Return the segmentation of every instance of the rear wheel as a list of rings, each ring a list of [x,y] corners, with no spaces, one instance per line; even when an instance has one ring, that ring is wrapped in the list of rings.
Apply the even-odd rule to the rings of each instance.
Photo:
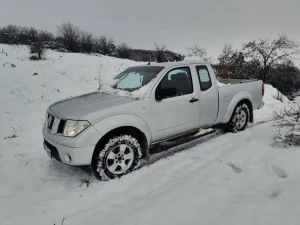
[[[246,103],[242,103],[238,105],[237,105],[230,120],[228,124],[228,127],[229,131],[236,133],[237,132],[245,130],[246,127],[249,121],[250,116],[250,112],[249,108]]]
[[[92,162],[91,167],[96,177],[100,179],[105,181],[116,178],[120,177],[138,168],[140,164],[140,160],[142,156],[141,145],[137,139],[133,136],[128,134],[120,134],[109,138],[101,144],[95,149],[95,153]]]

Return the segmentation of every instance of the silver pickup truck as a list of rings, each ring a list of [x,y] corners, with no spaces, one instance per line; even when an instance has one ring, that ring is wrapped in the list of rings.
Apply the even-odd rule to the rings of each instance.
[[[203,61],[192,62],[182,61],[183,62],[161,63],[132,67],[125,70],[116,77],[110,86],[91,93],[63,100],[52,104],[47,110],[43,131],[44,141],[44,148],[50,157],[69,165],[77,166],[90,165],[96,177],[102,180],[107,180],[119,177],[136,169],[139,165],[142,158],[147,156],[149,146],[205,128],[220,124],[225,124],[231,132],[236,132],[244,130],[249,122],[253,122],[253,110],[263,107],[264,84],[257,80],[230,80],[230,85],[220,85],[210,64]]]

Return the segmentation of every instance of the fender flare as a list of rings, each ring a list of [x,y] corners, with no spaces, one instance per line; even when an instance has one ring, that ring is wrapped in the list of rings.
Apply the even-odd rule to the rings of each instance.
[[[225,124],[228,123],[236,106],[238,105],[238,103],[244,100],[248,100],[251,104],[252,107],[253,105],[252,101],[252,97],[249,92],[244,91],[240,91],[242,92],[239,92],[234,96],[230,102],[229,107],[228,105],[227,111],[224,117],[223,123]]]
[[[145,136],[147,140],[149,146],[151,142],[152,144],[152,134],[150,129],[147,123],[140,117],[135,115],[124,113],[125,114],[111,115],[107,117],[103,118],[92,124],[99,133],[100,133],[102,137],[111,131],[118,128],[123,127],[130,126],[128,127],[133,127],[141,131]]]

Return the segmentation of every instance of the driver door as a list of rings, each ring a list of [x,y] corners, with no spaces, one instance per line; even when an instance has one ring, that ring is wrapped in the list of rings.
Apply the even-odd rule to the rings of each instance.
[[[199,93],[193,86],[193,80],[196,81],[192,76],[190,69],[190,67],[181,67],[169,70],[154,90],[155,93],[151,100],[152,102],[152,122],[154,134],[153,138],[155,142],[161,141],[173,137],[199,128]]]

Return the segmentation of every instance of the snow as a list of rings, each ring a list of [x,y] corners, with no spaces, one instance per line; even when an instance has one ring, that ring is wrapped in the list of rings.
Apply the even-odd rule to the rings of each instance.
[[[184,61],[191,62],[195,62],[204,61],[201,57],[197,56],[187,56],[189,57],[185,57],[184,60]]]
[[[227,86],[232,84],[226,84],[222,83],[217,80],[217,85],[218,87],[222,87]]]
[[[222,224],[226,225],[239,224],[247,225],[260,224],[299,224],[300,200],[300,166],[299,162],[300,154],[299,148],[293,147],[288,148],[277,146],[274,142],[277,132],[272,122],[260,124],[260,122],[273,119],[272,110],[281,110],[290,102],[283,96],[283,102],[276,99],[277,90],[267,84],[264,99],[266,104],[264,108],[255,112],[255,123],[244,131],[236,134],[228,133],[206,141],[198,145],[144,167],[122,178],[106,182],[100,182],[78,168],[71,167],[49,159],[42,146],[43,137],[41,131],[46,109],[51,103],[68,97],[93,91],[98,88],[99,61],[102,65],[102,74],[111,78],[124,69],[138,63],[127,60],[79,54],[47,52],[47,60],[39,61],[29,61],[28,47],[0,45],[9,55],[0,54],[0,66],[7,62],[14,63],[16,67],[0,67],[0,216],[0,225],[28,224],[32,225],[49,224],[60,224],[63,219],[65,225],[88,224],[131,224],[190,224]],[[91,185],[87,187],[85,180],[91,181]]]
[[[214,130],[211,128],[205,128],[207,129],[202,128],[204,129],[199,129],[199,132],[195,134],[195,136],[202,135],[206,133],[208,133]]]
[[[114,81],[109,82],[109,84],[104,84],[103,87],[101,87],[99,91],[103,93],[105,93],[119,96],[132,98],[135,99],[141,99],[145,97],[149,89],[149,87],[151,87],[156,80],[155,78],[152,80],[147,84],[143,86],[139,89],[132,92],[130,92],[122,90],[112,88],[113,85],[117,83],[117,81],[113,82]]]
[[[298,131],[292,131],[292,133],[293,135],[300,136],[300,132]]]
[[[272,120],[274,119],[274,112],[279,113],[284,110],[285,107],[291,103],[286,96],[282,95],[277,89],[270,85],[266,84],[265,85],[265,93],[263,99],[263,100],[265,104],[263,108],[259,110],[255,110],[254,113],[254,124]]]

